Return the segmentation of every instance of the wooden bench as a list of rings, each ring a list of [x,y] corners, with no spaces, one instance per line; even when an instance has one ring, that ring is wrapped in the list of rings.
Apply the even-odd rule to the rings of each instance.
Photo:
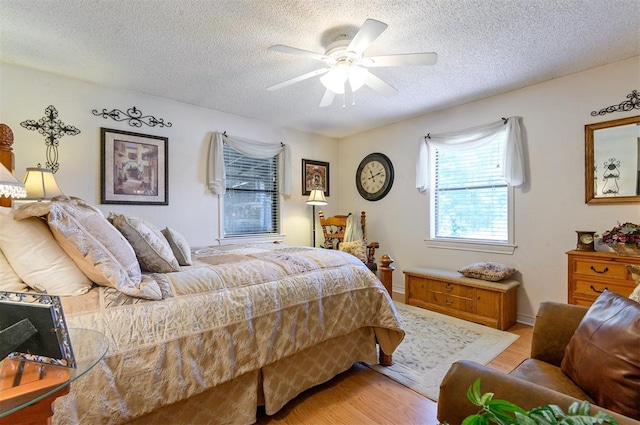
[[[517,288],[520,284],[517,280],[507,279],[497,282],[493,282],[465,277],[457,271],[423,267],[416,267],[403,270],[405,277],[405,302],[409,304],[502,330],[506,330],[516,322],[517,300]]]

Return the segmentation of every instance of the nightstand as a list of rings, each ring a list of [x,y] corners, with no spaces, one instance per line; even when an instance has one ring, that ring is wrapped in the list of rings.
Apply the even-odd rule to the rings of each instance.
[[[102,333],[92,330],[69,328],[69,335],[77,364],[77,368],[72,368],[5,358],[0,363],[0,425],[23,425],[48,424],[52,413],[52,404],[55,399],[68,393],[70,383],[81,377],[95,366],[104,356],[108,348],[108,343],[106,338]]]

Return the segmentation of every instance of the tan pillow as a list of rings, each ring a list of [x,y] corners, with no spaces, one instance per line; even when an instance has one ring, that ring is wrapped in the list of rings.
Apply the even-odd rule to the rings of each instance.
[[[561,365],[561,371],[570,378],[600,406],[633,418],[640,421],[640,411],[637,407],[640,393],[640,304],[616,293],[605,290],[588,310],[568,344]]]
[[[191,251],[190,247],[186,239],[178,232],[173,229],[167,227],[161,231],[166,239],[170,246],[180,266],[188,266],[192,264]]]
[[[36,217],[28,217],[23,220],[15,220],[13,209],[6,207],[0,207],[0,249],[15,272],[26,285],[33,289],[53,295],[80,295],[85,293],[91,288],[91,281],[76,265],[55,240],[45,221]]]
[[[120,214],[111,213],[108,218],[111,223],[122,233],[129,242],[133,248],[142,270],[158,273],[167,273],[179,271],[179,264],[168,242],[160,230],[153,225],[142,218]]]
[[[366,250],[366,246],[363,240],[358,240],[360,241],[342,242],[339,245],[339,250],[351,254],[359,259],[364,262],[366,262],[367,258]]]
[[[488,281],[498,281],[509,277],[517,272],[516,269],[499,263],[491,262],[478,262],[469,265],[457,271],[466,277],[480,279]]]
[[[28,286],[23,282],[13,269],[6,258],[0,250],[0,291],[24,292],[29,290]]]
[[[132,247],[120,232],[106,220],[100,211],[79,199],[69,199],[53,202],[48,217],[48,222],[54,236],[62,247],[91,280],[101,285],[115,288],[127,295],[147,299],[158,300],[162,298],[161,292],[157,282],[150,280],[143,280],[141,276],[141,270]]]

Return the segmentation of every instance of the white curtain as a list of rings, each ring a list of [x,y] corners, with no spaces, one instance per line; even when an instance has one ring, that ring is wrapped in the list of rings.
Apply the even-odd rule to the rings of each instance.
[[[214,194],[223,195],[226,191],[226,176],[223,152],[223,144],[225,143],[230,147],[248,157],[265,159],[279,155],[279,170],[280,194],[286,196],[290,196],[291,192],[291,160],[290,147],[285,144],[279,144],[267,143],[225,135],[218,132],[214,132],[211,138],[209,150],[207,173],[208,187]]]
[[[428,190],[430,177],[429,168],[429,155],[432,148],[471,149],[481,146],[491,141],[502,132],[506,130],[506,143],[502,167],[502,172],[506,182],[511,186],[521,186],[525,181],[524,158],[523,144],[524,138],[524,128],[522,124],[522,117],[516,116],[504,120],[459,131],[437,134],[431,134],[420,142],[418,158],[416,165],[416,188],[421,192]]]

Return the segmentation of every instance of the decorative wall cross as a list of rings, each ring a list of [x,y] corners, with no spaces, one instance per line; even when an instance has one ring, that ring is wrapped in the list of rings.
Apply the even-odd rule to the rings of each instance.
[[[59,169],[58,156],[58,150],[59,140],[62,136],[67,135],[73,136],[79,134],[80,130],[73,126],[65,124],[58,119],[58,112],[54,106],[50,105],[45,110],[45,116],[37,121],[33,120],[27,120],[20,123],[21,126],[29,130],[36,130],[41,134],[45,136],[45,143],[47,147],[46,152],[46,157],[47,161],[45,167],[51,169],[54,174]]]

